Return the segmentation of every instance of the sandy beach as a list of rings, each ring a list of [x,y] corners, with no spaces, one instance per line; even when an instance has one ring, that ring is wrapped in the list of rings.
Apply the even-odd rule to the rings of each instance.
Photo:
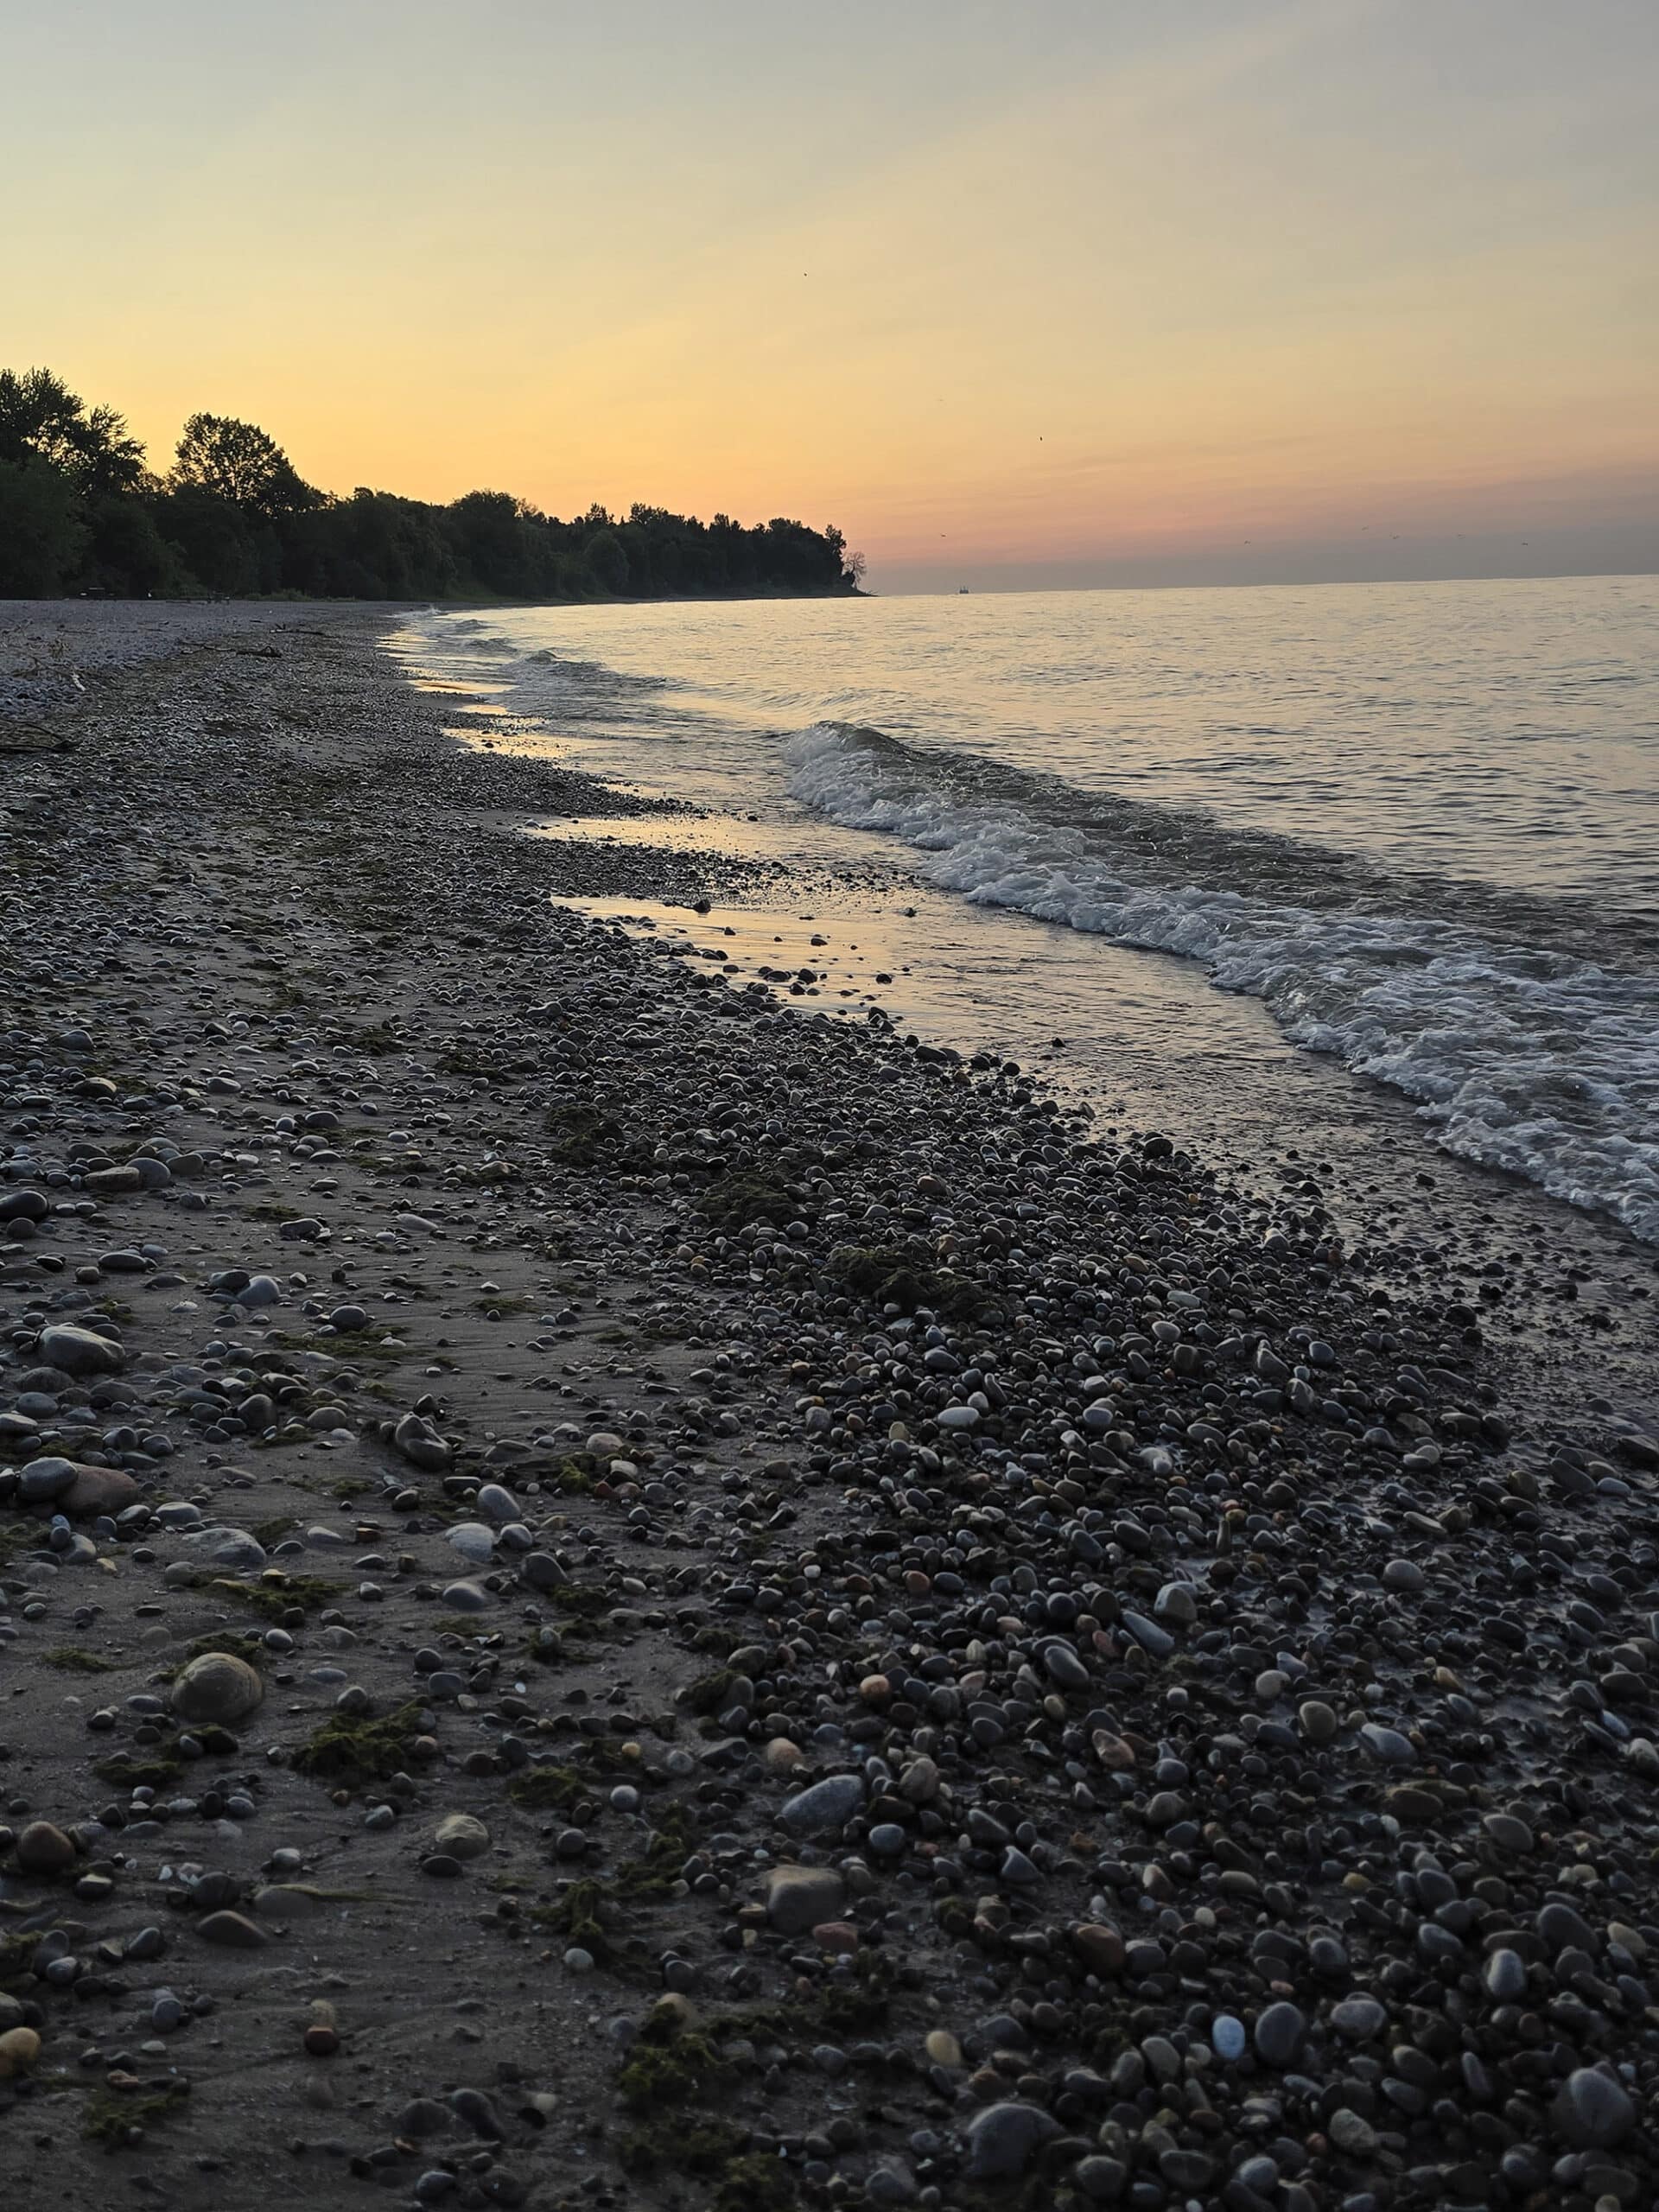
[[[462,706],[409,686],[376,643],[392,618],[357,607],[0,606],[0,2183],[18,2206],[353,2204],[968,2207],[990,2202],[1314,2208],[1649,2203],[1659,2189],[1659,2013],[1654,1994],[1659,1459],[1645,1286],[1609,1313],[1482,1278],[1478,1253],[1390,1278],[1353,1265],[1313,1178],[1258,1198],[1250,1163],[1197,1155],[1144,1128],[1108,1140],[1020,1071],[829,1013],[573,912],[563,898],[732,896],[740,862],[559,831],[658,809],[591,777],[466,741]]]

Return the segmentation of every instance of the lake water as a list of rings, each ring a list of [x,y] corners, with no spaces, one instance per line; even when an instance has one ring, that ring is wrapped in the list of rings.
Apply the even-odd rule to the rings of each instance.
[[[1340,1068],[1401,1093],[1435,1143],[1659,1239],[1659,579],[1622,578],[1197,591],[1117,592],[431,613],[397,640],[410,668],[502,711],[501,740],[712,810],[721,824],[665,833],[772,855],[823,889],[811,914],[787,894],[758,939],[753,913],[729,921],[748,957],[769,938],[784,964],[803,958],[849,1009],[888,1001],[903,1018],[955,1008],[962,1043],[990,1042],[1101,1094],[1198,1084],[1218,1122],[1251,1110],[1265,1122],[1295,1052],[1319,1055],[1313,1117],[1341,1117]]]

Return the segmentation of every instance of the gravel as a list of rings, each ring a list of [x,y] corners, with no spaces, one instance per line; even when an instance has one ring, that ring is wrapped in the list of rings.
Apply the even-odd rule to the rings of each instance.
[[[696,2204],[969,2206],[987,2184],[1059,2202],[1314,2208],[1653,2202],[1659,2190],[1654,1993],[1659,1458],[1643,1410],[1592,1393],[1543,1417],[1506,1401],[1476,1305],[1368,1270],[1305,1191],[1271,1202],[1151,1130],[1106,1136],[1017,1069],[838,1020],[573,914],[561,841],[517,828],[649,804],[554,767],[458,743],[374,654],[365,623],[213,609],[185,660],[112,656],[58,714],[75,750],[9,760],[0,1088],[0,1669],[7,1676],[0,1872],[14,1915],[0,2018],[0,2161],[49,2132],[60,2194],[108,2192],[106,2142],[221,2199],[230,2164],[289,2171],[308,2202],[612,2202],[683,2184]],[[587,852],[580,880],[698,866],[639,846]]]

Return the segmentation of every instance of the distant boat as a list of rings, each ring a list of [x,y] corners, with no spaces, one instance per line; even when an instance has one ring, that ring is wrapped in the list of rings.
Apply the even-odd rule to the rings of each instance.
[[[957,587],[958,595],[969,595],[969,586]]]

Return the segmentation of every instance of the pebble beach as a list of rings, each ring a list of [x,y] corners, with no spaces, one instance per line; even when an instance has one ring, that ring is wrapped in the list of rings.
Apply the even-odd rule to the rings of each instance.
[[[741,899],[743,859],[625,831],[662,803],[486,743],[462,702],[410,685],[380,646],[392,618],[358,607],[7,604],[0,623],[0,2180],[7,2202],[713,2208],[1226,2207],[1235,2212],[1659,2203],[1659,1452],[1650,1258],[1572,1301],[1497,1249],[1377,1259],[1344,1243],[1342,1192],[1092,1118],[1014,1064],[824,1011],[785,980],[732,982],[692,946],[629,934],[561,900]]]

